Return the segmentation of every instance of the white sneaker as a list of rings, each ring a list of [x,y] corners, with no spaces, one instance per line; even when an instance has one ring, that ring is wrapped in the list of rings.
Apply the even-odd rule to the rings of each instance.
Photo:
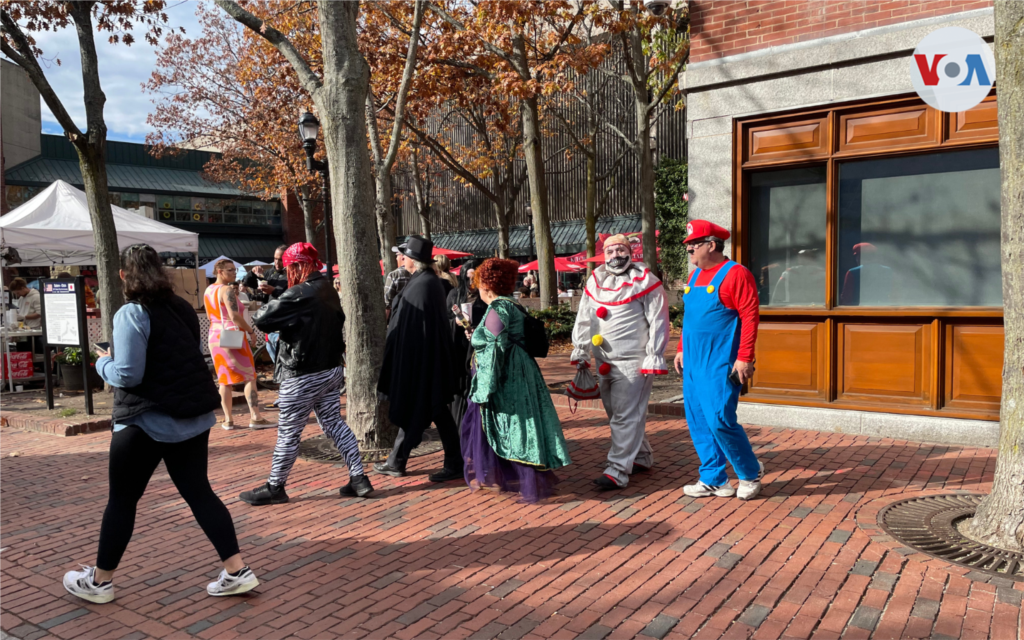
[[[758,460],[759,468],[759,472],[757,478],[751,481],[740,480],[737,493],[737,497],[742,500],[750,500],[757,496],[760,492],[762,486],[761,481],[764,475],[764,463]]]
[[[212,596],[226,596],[242,594],[252,590],[259,585],[259,581],[250,569],[246,566],[242,570],[238,576],[232,576],[223,568],[217,581],[209,584],[207,587],[208,594]]]
[[[80,571],[70,571],[63,576],[63,585],[68,592],[87,601],[99,604],[111,602],[115,597],[115,592],[111,580],[101,584],[96,584],[94,580],[95,567],[81,565],[84,569]]]
[[[686,496],[697,498],[714,496],[721,497],[732,497],[737,493],[728,481],[724,485],[716,486],[708,485],[698,480],[696,483],[682,487]]]

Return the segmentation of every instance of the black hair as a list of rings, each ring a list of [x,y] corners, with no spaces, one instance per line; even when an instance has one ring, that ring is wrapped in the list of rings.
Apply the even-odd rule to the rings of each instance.
[[[468,276],[468,271],[477,269],[482,264],[482,260],[474,258],[464,263],[460,268],[458,277],[457,296],[459,303],[472,302],[479,294],[471,288],[472,284]]]
[[[124,273],[122,284],[124,295],[127,300],[147,304],[157,300],[169,297],[174,293],[172,284],[164,268],[158,253],[151,246],[144,244],[134,244],[124,249],[121,254],[121,267]]]

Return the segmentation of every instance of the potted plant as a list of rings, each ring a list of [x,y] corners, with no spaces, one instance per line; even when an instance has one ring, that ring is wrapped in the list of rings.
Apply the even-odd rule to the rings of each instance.
[[[84,391],[84,386],[82,376],[82,354],[80,348],[66,347],[63,351],[57,354],[55,359],[58,366],[63,388],[69,391]],[[89,351],[89,381],[91,389],[103,389],[103,381],[95,370],[96,355]]]

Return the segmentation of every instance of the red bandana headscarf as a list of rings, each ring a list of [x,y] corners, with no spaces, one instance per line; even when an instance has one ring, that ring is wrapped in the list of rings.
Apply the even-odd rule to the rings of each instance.
[[[323,263],[319,260],[316,248],[308,242],[302,242],[291,245],[283,254],[282,260],[287,272],[289,287],[302,283],[313,273],[323,268]]]

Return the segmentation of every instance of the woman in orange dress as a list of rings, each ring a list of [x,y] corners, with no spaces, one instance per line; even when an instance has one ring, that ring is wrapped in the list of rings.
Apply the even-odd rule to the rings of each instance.
[[[256,374],[254,360],[248,339],[243,339],[241,348],[233,349],[220,347],[220,337],[223,330],[242,330],[250,340],[254,331],[244,318],[242,304],[233,285],[236,279],[236,268],[231,260],[221,260],[215,265],[216,283],[207,287],[204,297],[205,310],[210,323],[209,348],[218,380],[222,406],[225,418],[222,428],[229,430],[236,428],[232,419],[232,385],[245,383],[244,393],[251,413],[249,429],[262,429],[275,427],[276,423],[264,419],[260,412],[256,387]]]

